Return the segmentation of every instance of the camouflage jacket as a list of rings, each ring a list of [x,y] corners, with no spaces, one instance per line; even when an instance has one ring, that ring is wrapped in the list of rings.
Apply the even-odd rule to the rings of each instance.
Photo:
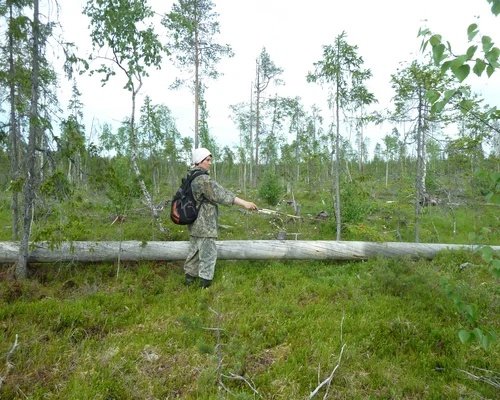
[[[191,236],[200,237],[208,237],[217,238],[218,234],[218,204],[228,205],[232,205],[234,201],[235,195],[221,186],[206,173],[195,178],[191,183],[193,195],[199,208],[198,217],[193,224],[188,226],[189,230]],[[200,169],[198,166],[189,171],[191,172],[196,169]]]

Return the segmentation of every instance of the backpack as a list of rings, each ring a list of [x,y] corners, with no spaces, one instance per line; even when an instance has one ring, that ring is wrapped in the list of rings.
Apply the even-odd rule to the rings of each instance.
[[[181,185],[172,199],[171,204],[170,218],[175,224],[182,225],[192,224],[198,216],[199,207],[198,209],[192,192],[191,183],[197,177],[204,174],[208,174],[208,171],[196,170],[182,179],[182,183]]]

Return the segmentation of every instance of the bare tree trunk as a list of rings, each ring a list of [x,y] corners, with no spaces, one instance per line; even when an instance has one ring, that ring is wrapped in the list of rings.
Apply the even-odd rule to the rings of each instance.
[[[249,133],[250,154],[249,167],[249,180],[251,186],[253,182],[253,166],[254,162],[253,143],[253,83],[251,84],[250,103],[249,128],[250,132]]]
[[[199,115],[200,91],[199,84],[200,86],[199,77],[199,63],[200,65],[199,52],[198,31],[199,30],[195,29],[195,124],[194,128],[195,132],[194,133],[195,137],[194,143],[194,147],[197,148],[199,147]]]
[[[19,255],[15,270],[15,274],[18,279],[24,279],[27,277],[28,267],[29,245],[36,189],[36,157],[35,150],[40,128],[38,110],[39,88],[40,36],[39,17],[39,0],[33,0],[34,11],[32,33],[33,38],[32,53],[31,95],[30,114],[28,147],[26,161],[27,165],[26,169],[27,175],[24,187],[24,199],[23,228],[22,237],[19,249]]]
[[[390,161],[386,160],[385,171],[385,186],[387,189],[388,185],[388,181],[389,169],[389,162]]]
[[[20,177],[19,170],[19,163],[18,128],[16,110],[15,70],[14,59],[14,40],[12,31],[9,28],[8,32],[9,46],[9,71],[10,101],[10,149],[9,153],[10,161],[10,168],[11,180],[17,183]],[[18,240],[19,236],[19,194],[15,186],[12,191],[11,206],[12,230],[12,240]],[[13,5],[9,4],[9,18],[12,22],[13,16]]]
[[[336,166],[335,171],[335,181],[334,185],[335,189],[335,204],[336,226],[336,240],[339,241],[341,240],[341,229],[342,225],[341,216],[340,181],[340,116],[339,118],[340,110],[340,95],[339,91],[340,85],[340,77],[337,72],[337,78],[336,87],[337,92],[335,96],[336,127],[335,150],[335,162]],[[340,59],[340,54],[337,54],[338,58]],[[337,45],[337,50],[339,47]]]
[[[359,157],[358,161],[359,163],[358,167],[361,174],[363,174],[364,156],[364,145],[363,124],[363,108],[361,105],[360,110],[360,120],[358,124],[359,124],[359,133],[358,137],[359,141]]]
[[[256,119],[255,142],[255,163],[254,180],[253,184],[255,187],[258,174],[259,164],[259,158],[260,136],[260,97],[261,93],[260,86],[260,65],[257,60],[256,73]]]
[[[218,259],[224,260],[363,260],[381,256],[391,258],[404,257],[433,259],[440,251],[461,250],[476,251],[477,245],[425,243],[393,242],[328,241],[282,240],[226,240],[216,242]],[[37,243],[30,255],[30,262],[112,262],[118,260],[122,261],[169,260],[185,260],[189,249],[189,241],[175,241],[171,242],[159,241],[125,241],[89,242],[77,241],[71,243],[65,242],[56,248],[51,247],[50,243],[44,242]],[[15,259],[19,245],[15,242],[0,242],[0,263],[7,263]],[[500,246],[491,246],[494,251],[500,251]]]
[[[423,95],[422,91],[419,91],[418,121],[417,126],[417,151],[416,174],[416,187],[415,210],[415,242],[420,242],[420,220],[421,210],[426,198],[426,190],[425,181],[426,177],[425,142],[425,137],[426,125],[424,119],[424,112]]]

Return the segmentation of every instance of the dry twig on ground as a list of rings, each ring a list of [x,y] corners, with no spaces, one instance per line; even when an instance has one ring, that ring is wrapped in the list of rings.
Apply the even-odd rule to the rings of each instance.
[[[323,399],[327,398],[331,383],[335,374],[336,370],[339,368],[346,345],[343,341],[343,324],[345,316],[343,313],[340,328],[340,340],[342,345],[337,364],[336,365],[329,376],[318,385],[309,395],[308,400],[312,399],[313,397],[317,395],[320,390],[326,385],[326,390]],[[318,375],[319,377],[319,370]]]
[[[459,369],[457,370],[467,375],[471,379],[476,381],[483,382],[492,386],[497,389],[500,389],[500,376],[497,372],[484,369],[475,367],[473,368],[482,374],[476,373],[471,373],[471,372]]]
[[[5,380],[10,371],[13,367],[14,365],[10,362],[11,358],[15,351],[18,346],[18,336],[16,333],[14,343],[11,348],[6,355],[6,369],[4,374],[0,376],[0,391]]]
[[[215,332],[216,338],[216,342],[215,351],[217,358],[217,363],[216,374],[219,390],[222,389],[233,395],[235,394],[223,383],[223,378],[227,379],[238,380],[245,382],[249,386],[253,393],[260,397],[259,393],[256,389],[254,383],[242,376],[232,373],[228,375],[222,373],[223,365],[223,359],[221,337],[221,333],[225,329],[220,328],[221,322],[221,316],[218,312],[211,308],[208,308],[217,316],[217,327],[208,327],[203,329]]]

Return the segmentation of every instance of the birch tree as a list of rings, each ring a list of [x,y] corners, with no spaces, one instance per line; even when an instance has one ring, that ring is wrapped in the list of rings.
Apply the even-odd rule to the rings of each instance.
[[[136,107],[136,98],[141,89],[143,82],[143,78],[148,76],[148,68],[153,67],[159,68],[164,49],[153,28],[151,21],[154,13],[147,3],[141,0],[88,0],[83,12],[90,18],[93,53],[91,60],[101,61],[101,65],[96,69],[91,70],[91,73],[99,73],[104,75],[101,82],[104,86],[111,77],[116,74],[116,68],[124,74],[126,78],[125,89],[129,91],[131,96],[131,107],[129,123],[129,137],[130,153],[132,168],[138,180],[146,204],[150,210],[154,220],[159,222],[159,209],[153,204],[153,200],[142,177],[138,162],[138,148],[135,119]],[[110,56],[106,55],[106,50],[110,50]]]
[[[391,80],[395,93],[395,118],[410,124],[416,148],[415,193],[415,241],[420,242],[420,219],[422,206],[426,204],[428,197],[426,185],[427,165],[427,143],[431,125],[438,122],[436,114],[432,112],[427,93],[432,90],[444,90],[446,80],[440,74],[438,70],[429,65],[421,65],[415,61],[392,76]]]

